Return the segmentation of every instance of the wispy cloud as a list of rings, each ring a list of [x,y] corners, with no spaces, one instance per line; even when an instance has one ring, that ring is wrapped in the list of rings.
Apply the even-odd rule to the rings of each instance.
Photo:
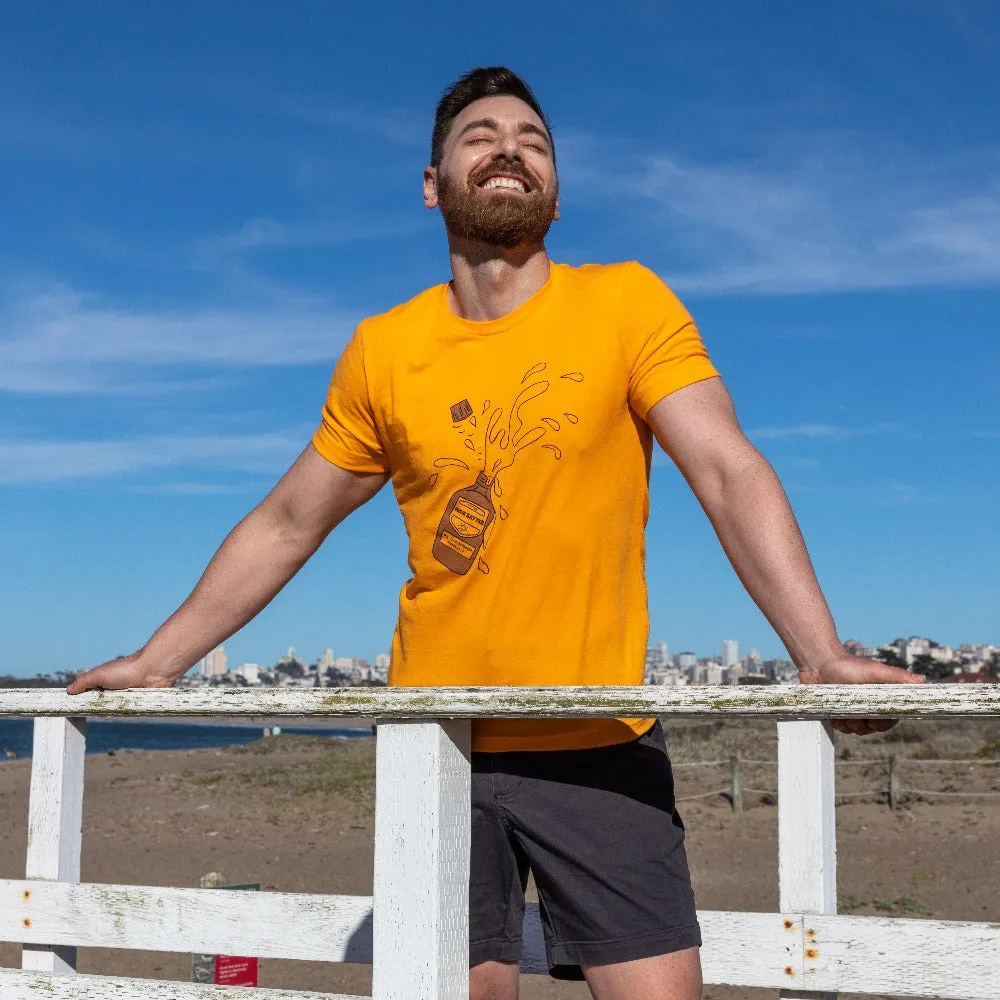
[[[412,217],[382,222],[372,219],[355,221],[331,220],[292,223],[265,217],[249,219],[235,231],[198,239],[193,245],[193,255],[198,262],[231,253],[264,249],[282,249],[335,246],[356,242],[394,238],[411,235],[420,228],[420,222]]]
[[[858,427],[850,427],[821,423],[801,423],[785,426],[767,426],[746,430],[747,436],[756,440],[775,439],[791,439],[795,438],[838,442],[865,437],[896,435],[907,433],[906,429],[901,425],[893,423],[879,423]]]
[[[166,469],[207,469],[218,472],[259,473],[273,474],[284,469],[308,441],[309,429],[303,428],[300,434],[289,432],[257,435],[205,436],[201,437],[161,435],[128,440],[36,441],[0,441],[0,485],[36,485],[67,481],[91,480]]]
[[[875,506],[888,508],[921,506],[940,502],[938,499],[928,494],[919,486],[909,483],[890,480],[892,481],[877,482],[859,491],[857,495]]]
[[[316,299],[291,296],[244,311],[210,308],[158,312],[105,304],[71,289],[59,287],[14,301],[3,318],[0,339],[0,391],[27,393],[130,393],[156,387],[160,392],[183,386],[213,370],[234,366],[301,365],[335,359],[360,316]]]
[[[994,180],[997,151],[986,151],[957,163],[856,141],[850,145],[845,138],[803,136],[798,143],[786,136],[785,150],[764,154],[754,161],[696,162],[672,151],[606,153],[599,140],[579,138],[571,145],[566,191],[574,184],[589,190],[594,187],[654,208],[645,230],[665,263],[658,268],[678,290],[703,293],[807,293],[915,286],[994,283],[1000,281],[1000,186]],[[687,260],[683,267],[665,262]]]

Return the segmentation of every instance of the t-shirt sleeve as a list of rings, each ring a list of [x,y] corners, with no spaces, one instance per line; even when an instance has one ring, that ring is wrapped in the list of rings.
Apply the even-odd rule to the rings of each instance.
[[[349,471],[364,473],[390,472],[388,456],[382,442],[369,393],[369,384],[366,366],[363,325],[358,327],[343,352],[334,370],[323,409],[321,422],[313,436],[312,442],[317,451],[330,462]]]
[[[692,317],[677,297],[656,274],[638,263],[627,266],[622,285],[623,341],[629,366],[628,403],[643,420],[653,405],[676,390],[719,374],[712,363]]]

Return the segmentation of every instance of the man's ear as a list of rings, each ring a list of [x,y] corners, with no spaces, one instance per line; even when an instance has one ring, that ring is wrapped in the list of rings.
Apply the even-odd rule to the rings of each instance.
[[[560,217],[560,213],[559,204],[558,198],[557,198],[554,210],[553,219],[554,221],[558,221]]]
[[[424,169],[423,176],[423,199],[425,207],[429,209],[433,209],[437,207],[438,203],[437,178],[437,168],[429,166]]]

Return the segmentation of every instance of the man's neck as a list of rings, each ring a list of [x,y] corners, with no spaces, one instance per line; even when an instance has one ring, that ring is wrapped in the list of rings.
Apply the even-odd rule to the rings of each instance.
[[[465,319],[476,321],[488,321],[501,318],[516,309],[543,287],[549,276],[550,261],[544,246],[540,244],[530,248],[505,249],[451,240],[450,251],[453,279],[449,287],[449,304],[453,313]]]

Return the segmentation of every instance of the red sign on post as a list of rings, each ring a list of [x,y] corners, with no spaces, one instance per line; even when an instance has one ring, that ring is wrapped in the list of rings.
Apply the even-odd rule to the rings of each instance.
[[[218,955],[215,959],[215,970],[214,981],[215,985],[240,986],[258,986],[258,962],[257,958]]]
[[[192,958],[192,981],[198,983],[213,983],[219,985],[248,986],[258,987],[258,959],[254,957],[204,954],[194,954]],[[217,888],[241,891],[260,891],[260,883],[232,885],[228,886],[219,884],[224,879],[219,873],[211,872],[204,876],[201,881],[202,888]]]

